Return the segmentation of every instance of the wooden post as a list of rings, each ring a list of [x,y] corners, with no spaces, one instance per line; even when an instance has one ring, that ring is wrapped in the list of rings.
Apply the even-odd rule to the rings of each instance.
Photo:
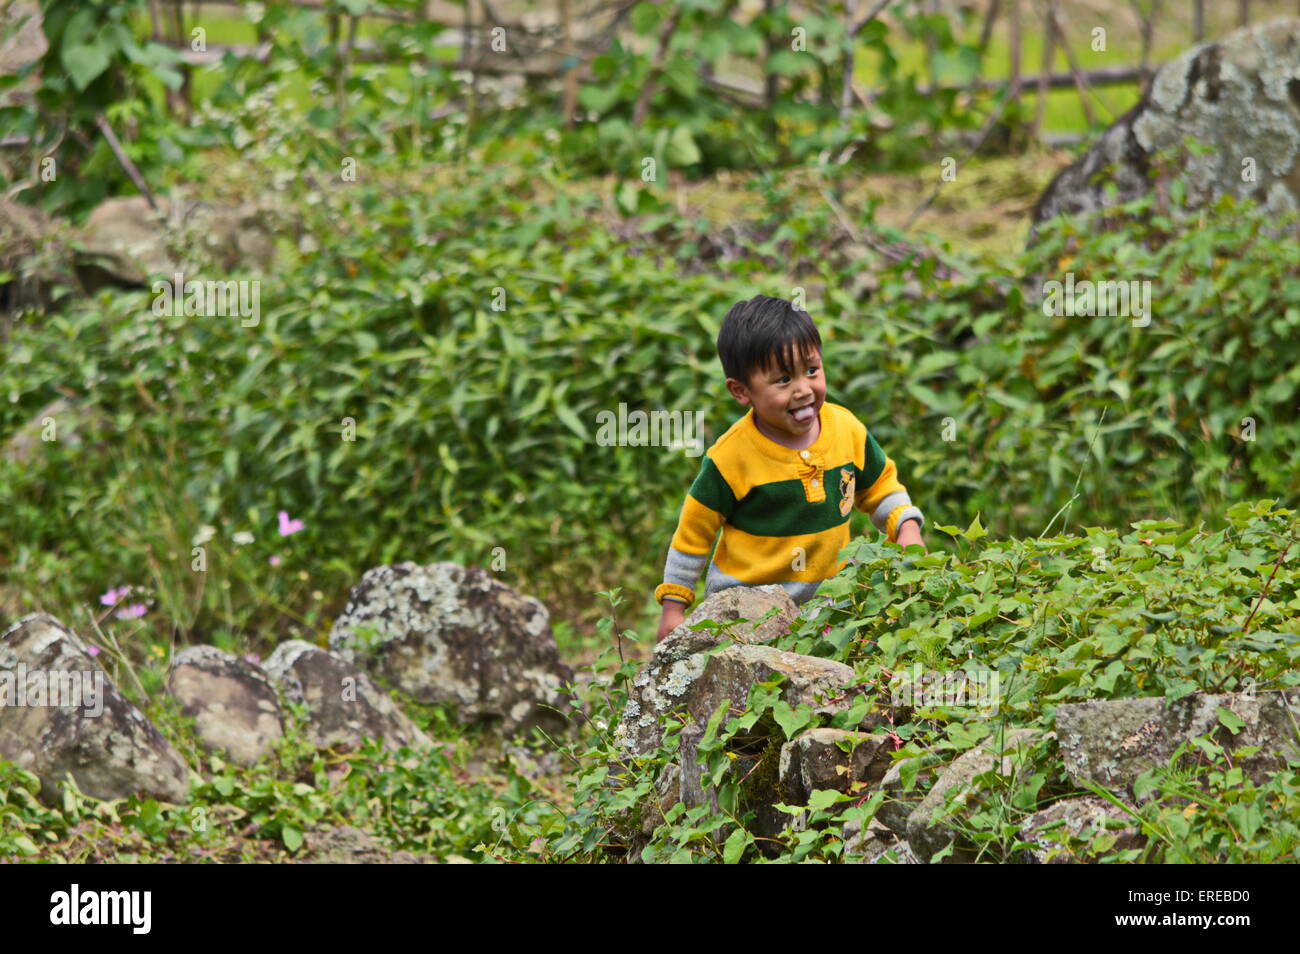
[[[1051,72],[1054,50],[1054,43],[1055,35],[1052,26],[1050,6],[1043,14],[1043,49],[1040,74],[1038,80],[1038,90],[1036,110],[1033,126],[1033,135],[1035,139],[1040,137],[1044,118],[1048,92],[1047,80]]]
[[[1008,100],[1016,98],[1019,92],[1021,83],[1021,29],[1020,0],[1010,0],[1009,18],[1010,34],[1010,67],[1011,73]]]
[[[778,130],[773,110],[776,98],[779,92],[779,76],[770,69],[770,61],[776,49],[776,39],[770,31],[766,36],[764,66],[764,97],[766,125],[769,139],[775,141]],[[775,0],[764,0],[764,16],[770,16],[775,8]]]
[[[347,35],[340,48],[336,48],[337,57],[335,79],[336,120],[340,144],[347,139],[345,120],[347,102],[346,91],[346,82],[350,71],[352,52],[358,27],[358,17],[348,13],[347,20]]]
[[[570,128],[574,125],[577,91],[577,63],[571,63],[564,75],[563,106],[565,126]],[[574,60],[574,51],[572,41],[572,0],[560,0],[560,13],[562,29],[563,50],[566,60]]]
[[[1057,42],[1060,46],[1071,72],[1085,117],[1085,120],[1091,128],[1096,120],[1088,96],[1088,89],[1080,68],[1071,51],[1059,20],[1059,0],[1050,0],[1049,11],[1050,25]]]
[[[924,41],[927,75],[932,88],[937,86],[937,73],[934,60],[936,43],[931,33],[927,30],[924,36]],[[937,0],[931,0],[927,3],[922,0],[917,0],[922,12],[927,15],[937,13]]]
[[[845,0],[844,19],[844,27],[848,40],[842,59],[842,82],[839,109],[839,121],[841,128],[847,126],[852,99],[852,82],[855,65],[855,51],[856,39],[852,34],[856,13],[857,0]]]
[[[1141,58],[1140,66],[1144,77],[1144,82],[1149,81],[1151,73],[1149,63],[1152,44],[1154,21],[1159,9],[1159,0],[1152,0],[1152,5],[1148,14],[1144,17],[1140,16]]]
[[[1238,0],[1238,23],[1241,28],[1249,25],[1250,17],[1250,0]]]
[[[1194,43],[1200,43],[1204,41],[1204,35],[1205,17],[1204,0],[1193,0],[1194,26]]]
[[[1000,11],[1000,0],[991,0],[990,5],[983,24],[978,44],[978,49],[981,55],[985,52],[990,41],[993,28]]]
[[[174,0],[172,11],[176,47],[183,49],[188,46],[184,28],[184,21],[183,0]],[[191,72],[189,68],[183,68],[182,73],[182,85],[174,101],[179,107],[178,111],[189,117],[190,110]]]

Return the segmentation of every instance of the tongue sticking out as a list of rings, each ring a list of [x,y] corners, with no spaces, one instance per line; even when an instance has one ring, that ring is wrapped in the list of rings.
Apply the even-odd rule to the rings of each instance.
[[[815,410],[812,405],[808,405],[791,412],[791,415],[796,422],[801,423],[806,423],[811,421],[815,415]]]

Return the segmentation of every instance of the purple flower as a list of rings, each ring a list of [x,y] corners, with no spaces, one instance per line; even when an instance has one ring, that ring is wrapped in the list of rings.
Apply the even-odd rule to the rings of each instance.
[[[286,511],[281,510],[278,514],[279,524],[279,532],[281,536],[287,536],[303,529],[305,524],[300,520],[290,520]]]
[[[100,652],[100,647],[91,644],[86,647],[86,655],[93,657],[97,656]]]
[[[281,564],[281,559],[279,555],[274,555],[269,558],[269,563],[273,566],[277,566]]]
[[[243,659],[248,662],[255,665],[260,664],[261,655],[254,653],[244,655]]]
[[[113,606],[123,598],[130,593],[130,586],[123,586],[115,589],[111,588],[105,593],[101,595],[100,600],[101,604],[107,606]]]
[[[131,604],[115,613],[116,618],[125,620],[143,616],[147,611],[147,607],[143,604],[139,603]]]

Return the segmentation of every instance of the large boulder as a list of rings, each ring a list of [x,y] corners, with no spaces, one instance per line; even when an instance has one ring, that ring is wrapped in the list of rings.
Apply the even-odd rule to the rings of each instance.
[[[48,43],[44,34],[40,6],[37,0],[0,0],[0,77],[10,77],[43,58],[48,50]],[[14,96],[13,89],[0,90],[0,106],[9,106]],[[37,84],[30,75],[20,86],[21,91],[29,93]]]
[[[1234,764],[1258,784],[1271,772],[1286,768],[1287,760],[1300,760],[1300,745],[1295,728],[1300,709],[1300,688],[1253,693],[1193,693],[1175,700],[1158,697],[1090,701],[1058,706],[1056,713],[1056,727],[1065,768],[1075,782],[1093,782],[1118,793],[1133,794],[1131,785],[1141,773],[1153,767],[1166,765],[1179,745],[1206,734],[1230,752],[1252,746],[1259,750],[1249,755],[1234,756]],[[1235,734],[1221,721],[1220,708],[1243,723]],[[1151,797],[1152,792],[1143,792],[1143,799]]]
[[[780,753],[779,776],[784,794],[795,804],[804,804],[813,792],[819,790],[834,790],[847,793],[854,782],[873,784],[881,781],[890,764],[889,753],[893,747],[888,736],[822,727],[805,731],[783,745]]]
[[[616,731],[616,739],[631,754],[644,754],[657,746],[663,736],[659,718],[687,699],[707,663],[706,652],[724,642],[737,645],[765,643],[788,631],[799,611],[784,588],[774,584],[761,587],[732,587],[707,597],[675,629],[656,645],[649,660],[635,678],[629,700]],[[691,629],[706,620],[727,624],[723,629]],[[739,697],[733,696],[733,702],[743,702],[749,693],[746,685]],[[775,614],[760,623],[770,612]],[[690,710],[701,708],[698,702]],[[711,710],[702,716],[706,721]]]
[[[71,255],[65,244],[67,228],[51,220],[41,209],[0,196],[0,274],[0,308],[0,312],[13,314],[29,309],[49,307],[54,302],[56,285],[75,287],[75,278],[71,266]]]
[[[183,714],[194,719],[197,736],[208,749],[225,752],[233,761],[248,766],[271,753],[283,734],[283,722],[275,685],[261,668],[246,660],[212,646],[190,646],[176,654],[166,680],[167,691],[177,700]]]
[[[677,766],[661,775],[654,803],[641,806],[641,815],[661,816],[664,803],[682,802],[689,808],[707,801],[717,810],[717,791],[705,782],[707,760],[699,750],[707,721],[726,699],[735,715],[743,711],[752,686],[781,676],[779,697],[794,710],[806,705],[814,714],[829,716],[850,708],[856,696],[853,669],[835,661],[783,651],[761,643],[737,642],[755,634],[751,623],[733,628],[729,639],[721,630],[691,631],[684,623],[658,644],[649,663],[635,677],[627,705],[613,737],[628,756],[643,755],[655,749],[663,739],[663,716],[673,713],[687,718],[679,733]],[[780,780],[782,733],[769,713],[727,743],[729,774],[739,782],[740,812],[754,811],[753,833],[767,838],[781,831],[792,819],[774,806],[785,799]],[[761,619],[770,608],[788,609],[775,592],[760,604],[751,603],[748,613]],[[700,618],[711,612],[706,599]],[[611,767],[611,777],[617,776],[618,765]]]
[[[230,208],[205,202],[157,197],[157,213],[143,196],[109,198],[93,209],[80,232],[79,275],[91,292],[102,284],[149,285],[158,280],[172,281],[176,272],[183,273],[185,280],[207,278],[230,281],[245,276],[230,274],[234,269],[248,269],[250,279],[271,272],[274,255],[273,233],[266,221],[266,212],[252,203]],[[203,258],[212,263],[222,274],[199,275]],[[189,262],[182,253],[187,248],[197,252]]]
[[[26,616],[0,635],[0,756],[40,777],[42,797],[51,802],[59,797],[59,784],[69,773],[82,793],[105,800],[137,795],[174,803],[187,800],[190,774],[181,757],[146,717],[118,691],[78,637],[49,614],[39,613]]]
[[[1100,839],[1110,840],[1106,850],[1115,851],[1140,848],[1145,842],[1131,816],[1107,800],[1091,795],[1058,800],[1047,807],[1026,817],[1021,823],[1018,838],[1033,845],[1025,853],[1027,863],[1062,864],[1088,860],[1086,847],[1093,845],[1101,846]]]
[[[408,562],[369,569],[351,592],[347,606],[335,622],[329,638],[330,649],[422,703],[453,706],[462,722],[492,722],[509,734],[539,726],[552,733],[566,730],[569,722],[550,707],[567,711],[561,688],[574,679],[572,670],[559,656],[545,607],[535,598],[518,594],[483,570],[444,562],[425,566]]]
[[[928,792],[907,818],[907,841],[920,863],[927,863],[946,846],[952,844],[954,850],[944,859],[953,862],[974,860],[974,852],[958,840],[951,821],[952,815],[944,812],[950,793],[959,813],[972,809],[971,801],[979,799],[973,783],[976,776],[992,771],[997,765],[1000,775],[1011,776],[1019,770],[1029,747],[1042,732],[1028,728],[1009,729],[1003,736],[996,732],[987,740],[958,758],[942,772]]]
[[[1254,198],[1275,214],[1300,208],[1300,19],[1282,19],[1242,29],[1219,40],[1195,46],[1161,67],[1140,102],[1111,126],[1090,149],[1053,179],[1031,213],[1035,226],[1058,215],[1090,214],[1136,198],[1152,189],[1154,183],[1182,173],[1186,178],[1188,204],[1201,206],[1224,194]],[[1187,135],[1210,147],[1210,151],[1199,155],[1183,147]],[[1114,197],[1106,196],[1107,186],[1114,186]]]
[[[433,743],[371,678],[346,660],[301,640],[290,640],[279,645],[266,661],[265,669],[279,687],[286,701],[305,705],[307,715],[306,733],[315,745],[324,748],[356,749],[364,738],[381,739],[386,749],[433,747]]]

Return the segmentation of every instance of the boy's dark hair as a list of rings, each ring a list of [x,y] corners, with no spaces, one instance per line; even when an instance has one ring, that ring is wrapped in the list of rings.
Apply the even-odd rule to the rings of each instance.
[[[807,312],[796,309],[790,301],[758,294],[754,298],[734,304],[723,320],[717,341],[717,350],[725,375],[749,385],[750,375],[757,369],[769,367],[774,363],[786,374],[792,374],[795,362],[803,351],[822,348],[821,339],[812,318]]]

